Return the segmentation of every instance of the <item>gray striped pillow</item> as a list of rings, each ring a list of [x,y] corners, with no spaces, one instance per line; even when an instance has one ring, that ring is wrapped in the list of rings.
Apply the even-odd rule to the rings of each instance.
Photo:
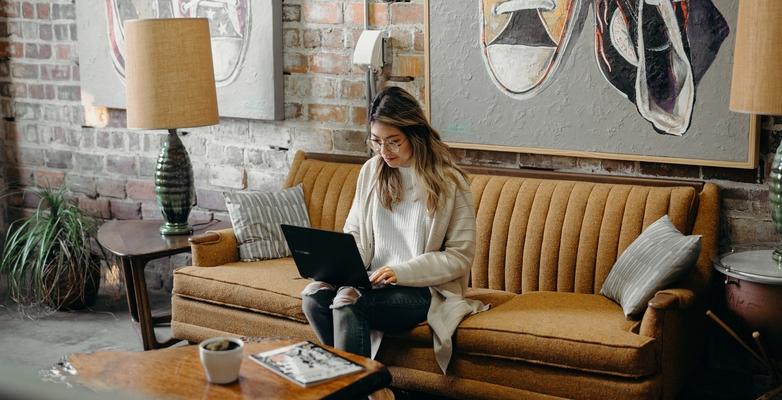
[[[310,225],[304,198],[302,184],[276,192],[223,192],[225,201],[238,243],[240,258],[243,262],[285,257],[291,255],[279,225],[284,224],[309,227]]]
[[[647,227],[627,248],[616,261],[604,283],[600,293],[620,304],[626,316],[641,314],[646,308],[648,302],[658,290],[663,289],[684,275],[695,262],[700,254],[700,235],[685,236],[677,229],[666,215]]]

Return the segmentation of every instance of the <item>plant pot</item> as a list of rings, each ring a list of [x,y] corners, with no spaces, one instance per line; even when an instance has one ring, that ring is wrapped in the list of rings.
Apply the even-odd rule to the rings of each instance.
[[[243,358],[244,344],[242,340],[236,338],[226,337],[217,337],[203,340],[199,345],[199,356],[208,381],[215,384],[227,384],[238,380],[241,363]],[[233,344],[233,348],[226,350],[217,351],[213,350],[208,350],[206,346],[215,341],[227,340]]]
[[[97,256],[93,256],[93,264],[87,267],[89,270],[83,275],[72,270],[65,275],[61,275],[57,282],[51,282],[53,274],[48,275],[46,285],[53,288],[51,296],[52,306],[58,310],[78,310],[93,306],[96,302],[101,280],[100,260]]]

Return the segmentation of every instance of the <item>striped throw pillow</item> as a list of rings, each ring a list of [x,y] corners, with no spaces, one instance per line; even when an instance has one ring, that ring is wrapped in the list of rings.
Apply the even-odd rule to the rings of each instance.
[[[604,283],[600,293],[620,304],[627,318],[643,313],[649,300],[660,290],[670,285],[685,274],[694,264],[700,253],[700,235],[685,236],[677,229],[666,215],[647,227],[627,248],[616,261]]]
[[[291,254],[280,228],[280,224],[285,224],[310,227],[309,219],[303,193],[303,186],[299,185],[276,192],[223,192],[225,201],[238,243],[240,257],[241,261],[255,261],[267,259],[286,257]]]

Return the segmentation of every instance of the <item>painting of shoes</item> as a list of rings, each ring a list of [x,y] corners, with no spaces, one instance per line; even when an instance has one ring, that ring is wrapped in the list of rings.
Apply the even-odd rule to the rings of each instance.
[[[610,84],[636,105],[639,114],[653,125],[654,129],[661,133],[681,136],[688,130],[694,108],[696,85],[711,63],[728,33],[728,24],[709,0],[691,2],[684,0],[594,0],[595,22],[595,55],[602,74]],[[697,24],[690,21],[693,16],[697,18]],[[710,25],[701,25],[705,19]],[[693,52],[693,42],[697,48]]]
[[[540,92],[555,77],[558,66],[566,55],[574,33],[580,31],[583,20],[580,16],[582,8],[582,0],[481,0],[481,42],[483,57],[491,79],[502,92],[516,99],[528,99]]]

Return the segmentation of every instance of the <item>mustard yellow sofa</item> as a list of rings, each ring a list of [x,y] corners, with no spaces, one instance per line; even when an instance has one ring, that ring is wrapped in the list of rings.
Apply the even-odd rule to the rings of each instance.
[[[639,399],[673,399],[694,369],[701,349],[705,302],[718,232],[719,195],[717,186],[707,183],[605,177],[505,169],[469,168],[477,220],[477,252],[471,272],[470,296],[492,304],[491,310],[464,319],[454,336],[455,352],[446,376],[440,372],[433,356],[431,334],[425,322],[403,335],[387,335],[377,357],[392,373],[394,387],[459,398],[514,399],[528,398]],[[214,335],[289,336],[316,340],[301,310],[300,292],[307,282],[299,276],[291,258],[248,263],[239,262],[235,236],[230,228],[192,239],[193,265],[175,271],[172,304],[172,332],[175,337],[195,342]],[[658,292],[639,321],[626,320],[619,305],[598,294],[617,256],[651,223],[666,213],[681,232],[702,234],[702,253],[693,271],[674,287]],[[353,197],[362,158],[297,153],[284,186],[288,187],[302,182],[312,227],[341,230]]]

